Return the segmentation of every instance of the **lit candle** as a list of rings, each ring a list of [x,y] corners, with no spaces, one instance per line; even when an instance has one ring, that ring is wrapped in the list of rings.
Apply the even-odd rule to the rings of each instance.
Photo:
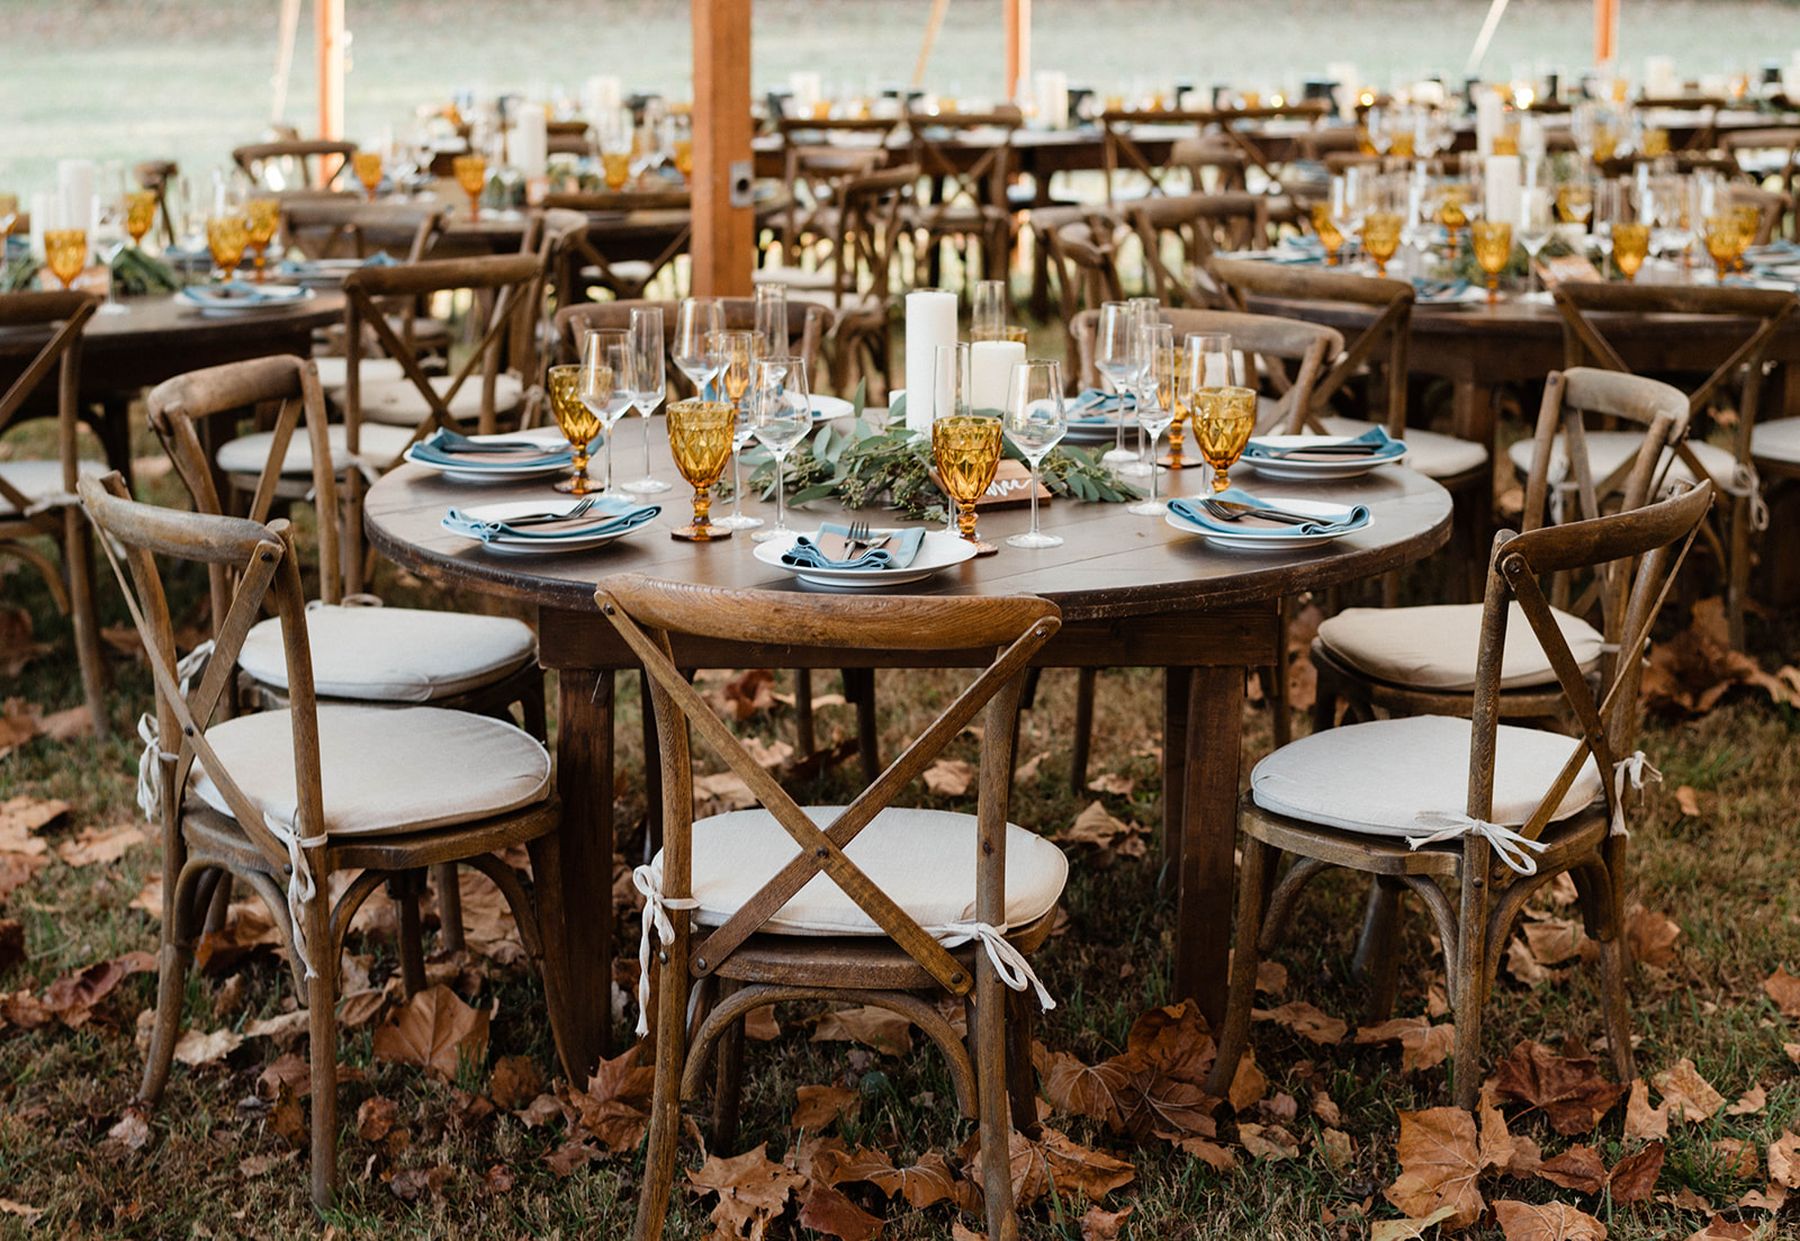
[[[1026,351],[1024,342],[1004,341],[976,341],[971,348],[971,407],[976,410],[1003,410],[1006,405],[1013,367],[1025,361]]]
[[[1500,94],[1484,85],[1477,88],[1475,99],[1477,152],[1483,155],[1492,155],[1494,138],[1502,129],[1504,106]]]
[[[1513,155],[1489,155],[1485,163],[1485,211],[1487,220],[1517,224],[1521,197],[1521,158]]]
[[[934,415],[935,367],[936,348],[956,344],[958,299],[954,293],[936,289],[918,289],[905,295],[906,421],[909,430],[929,435]]]
[[[515,123],[510,146],[511,160],[527,180],[544,177],[547,170],[547,110],[542,104],[524,103],[515,108]]]

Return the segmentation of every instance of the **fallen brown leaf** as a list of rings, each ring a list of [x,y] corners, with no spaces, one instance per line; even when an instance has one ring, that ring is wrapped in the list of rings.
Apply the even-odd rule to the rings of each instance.
[[[1349,1029],[1344,1021],[1326,1014],[1312,1005],[1303,1001],[1292,1001],[1276,1008],[1267,1010],[1252,1009],[1252,1019],[1272,1021],[1316,1044],[1334,1045],[1342,1041]]]
[[[1495,1214],[1506,1241],[1604,1241],[1608,1234],[1607,1229],[1599,1220],[1563,1203],[1532,1204],[1521,1201],[1501,1199],[1494,1202]]]
[[[524,1105],[539,1094],[544,1084],[543,1075],[536,1062],[527,1056],[515,1055],[500,1058],[495,1064],[489,1079],[488,1093],[495,1105],[503,1110],[514,1110]]]
[[[783,1211],[793,1191],[805,1184],[805,1178],[797,1172],[767,1158],[765,1143],[744,1154],[729,1159],[710,1154],[702,1167],[688,1172],[689,1182],[704,1195],[711,1192],[719,1197],[710,1217],[719,1230],[727,1237],[763,1236],[769,1222]]]
[[[83,828],[75,839],[59,842],[56,855],[66,864],[75,868],[115,861],[131,848],[145,840],[143,832],[134,826],[128,824],[108,829]]]
[[[961,796],[967,792],[976,774],[976,767],[966,760],[939,758],[929,765],[922,775],[928,790],[933,794],[950,797]]]
[[[1266,1126],[1248,1122],[1238,1124],[1238,1138],[1240,1143],[1249,1154],[1259,1159],[1277,1161],[1299,1157],[1298,1141],[1282,1127],[1274,1125]]]
[[[1447,1206],[1439,1208],[1427,1216],[1417,1219],[1385,1220],[1372,1223],[1370,1227],[1369,1241],[1418,1241],[1431,1229],[1451,1216],[1455,1209]]]
[[[760,713],[770,710],[775,704],[774,688],[775,676],[770,669],[749,669],[723,684],[718,702],[732,718],[741,723]]]
[[[1543,1162],[1538,1169],[1538,1176],[1554,1184],[1586,1194],[1597,1194],[1607,1183],[1607,1171],[1598,1153],[1590,1146],[1576,1144],[1553,1158]]]
[[[1658,967],[1665,967],[1672,963],[1676,954],[1674,946],[1682,933],[1680,926],[1665,914],[1652,912],[1639,906],[1633,909],[1626,919],[1625,932],[1632,959],[1642,964]]]
[[[1721,1216],[1715,1215],[1708,1224],[1689,1236],[1685,1241],[1752,1241],[1757,1230],[1747,1223],[1727,1221]]]
[[[597,1149],[585,1138],[578,1138],[569,1141],[544,1156],[544,1162],[558,1178],[565,1179],[598,1155]]]
[[[1753,1086],[1726,1108],[1725,1114],[1729,1116],[1760,1115],[1765,1109],[1767,1102],[1766,1090],[1758,1084]]]
[[[889,1010],[874,1006],[862,1006],[832,1010],[819,1017],[810,1041],[856,1041],[888,1055],[905,1056],[912,1051],[911,1023],[905,1018]]]
[[[1641,1078],[1632,1082],[1629,1090],[1623,1134],[1628,1138],[1665,1139],[1668,1137],[1669,1109],[1667,1104],[1654,1108],[1649,1105],[1648,1088]]]
[[[486,1061],[489,1020],[488,1013],[470,1007],[446,986],[438,985],[419,992],[397,1009],[375,1030],[373,1048],[376,1059],[419,1066],[445,1079],[453,1079],[463,1064],[479,1067]]]
[[[1684,1058],[1669,1069],[1653,1076],[1652,1083],[1661,1095],[1672,1119],[1694,1123],[1711,1118],[1725,1103],[1724,1097],[1701,1076],[1691,1060]]]
[[[1761,1160],[1756,1145],[1752,1142],[1736,1138],[1725,1137],[1716,1139],[1711,1145],[1720,1162],[1718,1169],[1722,1174],[1738,1180],[1756,1180],[1761,1172]]]
[[[1080,1220],[1082,1241],[1117,1241],[1125,1222],[1133,1212],[1134,1207],[1128,1206],[1116,1212],[1109,1212],[1098,1206],[1090,1206]]]
[[[650,1099],[654,1083],[654,1067],[639,1063],[644,1044],[635,1044],[613,1059],[599,1062],[584,1091],[573,1095],[571,1101],[577,1110],[580,1125],[613,1152],[633,1151],[640,1144],[648,1128]]]
[[[1531,1110],[1542,1110],[1555,1130],[1566,1137],[1589,1132],[1626,1092],[1626,1087],[1608,1082],[1600,1076],[1594,1059],[1558,1056],[1541,1044],[1524,1039],[1496,1068],[1494,1082],[1500,1094],[1526,1103]]]
[[[125,1150],[134,1152],[142,1149],[147,1143],[151,1134],[146,1113],[139,1107],[133,1106],[126,1109],[120,1119],[108,1131],[107,1137],[110,1142]]]
[[[1177,1148],[1207,1164],[1218,1172],[1229,1172],[1237,1166],[1236,1156],[1231,1150],[1214,1142],[1195,1136],[1176,1138],[1173,1143]]]
[[[33,625],[29,612],[19,607],[0,608],[0,677],[14,678],[32,661],[53,649],[50,644],[34,640]]]
[[[1338,1129],[1328,1127],[1321,1130],[1319,1136],[1319,1148],[1323,1154],[1328,1166],[1335,1171],[1341,1171],[1353,1162],[1355,1153],[1353,1141],[1348,1134]]]
[[[834,1085],[803,1085],[796,1088],[797,1102],[788,1127],[816,1132],[827,1128],[841,1116],[848,1114],[853,1116],[860,1107],[861,1097],[857,1091]]]
[[[833,1187],[814,1184],[807,1188],[799,1215],[799,1224],[816,1232],[845,1241],[869,1241],[881,1235],[883,1220],[864,1211]]]
[[[1433,1024],[1424,1016],[1393,1019],[1357,1030],[1353,1040],[1357,1044],[1372,1044],[1398,1040],[1402,1051],[1402,1072],[1409,1072],[1433,1068],[1448,1057],[1454,1045],[1454,1025],[1450,1023]]]
[[[243,1043],[243,1035],[229,1029],[222,1029],[207,1033],[191,1028],[184,1031],[177,1041],[173,1050],[174,1059],[191,1068],[217,1063]]]
[[[356,1120],[356,1134],[361,1140],[372,1143],[381,1141],[394,1129],[399,1109],[393,1100],[380,1096],[371,1096],[359,1105]]]
[[[1399,1112],[1400,1132],[1396,1150],[1402,1173],[1383,1193],[1387,1200],[1411,1218],[1423,1218],[1446,1206],[1453,1211],[1444,1221],[1453,1229],[1468,1226],[1479,1217],[1486,1206],[1477,1182],[1482,1167],[1474,1118],[1459,1108],[1442,1107],[1416,1112]]]
[[[1764,991],[1776,1004],[1784,1016],[1800,1019],[1800,978],[1790,974],[1781,966],[1763,984]]]
[[[1608,1183],[1612,1200],[1616,1205],[1650,1201],[1665,1160],[1665,1146],[1661,1141],[1651,1143],[1640,1150],[1621,1159],[1608,1174]]]
[[[1089,791],[1125,797],[1129,797],[1135,788],[1135,781],[1118,773],[1103,773],[1089,781],[1087,787]]]
[[[1690,785],[1680,785],[1674,789],[1673,794],[1680,812],[1684,817],[1697,817],[1701,814],[1697,791]]]
[[[1792,1131],[1785,1131],[1782,1136],[1770,1144],[1768,1151],[1768,1168],[1771,1181],[1785,1188],[1792,1189],[1800,1188],[1800,1135]]]

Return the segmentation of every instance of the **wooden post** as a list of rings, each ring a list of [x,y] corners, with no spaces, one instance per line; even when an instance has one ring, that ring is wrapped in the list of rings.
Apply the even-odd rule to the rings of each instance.
[[[1594,63],[1598,66],[1608,64],[1616,58],[1620,7],[1620,0],[1595,0],[1595,26]]]
[[[692,185],[692,289],[697,296],[750,296],[754,266],[754,213],[747,196],[752,169],[750,95],[751,0],[692,0],[694,153]],[[733,180],[739,181],[746,192],[741,207],[732,204]]]
[[[322,139],[340,139],[344,131],[344,89],[345,67],[344,0],[315,0],[318,109],[318,137]],[[322,187],[337,170],[335,160],[319,159],[317,172]]]
[[[1029,81],[1031,73],[1031,0],[1005,0],[1004,23],[1006,46],[1005,75],[1005,96],[1008,101],[1017,102],[1023,85]]]

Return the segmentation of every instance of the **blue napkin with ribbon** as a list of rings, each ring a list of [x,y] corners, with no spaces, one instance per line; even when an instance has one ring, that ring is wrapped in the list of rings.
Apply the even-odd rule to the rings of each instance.
[[[1241,535],[1252,533],[1259,537],[1310,537],[1345,534],[1366,526],[1372,516],[1365,505],[1355,505],[1341,518],[1334,520],[1322,519],[1302,525],[1260,525],[1247,526],[1241,521],[1235,522],[1218,519],[1206,511],[1200,497],[1171,499],[1169,510],[1191,524],[1222,534]],[[1262,506],[1255,497],[1235,486],[1208,498],[1225,502],[1246,505],[1254,509]]]
[[[623,533],[648,523],[660,514],[660,505],[639,506],[629,499],[602,496],[583,516],[577,523],[547,527],[533,525],[514,527],[503,521],[478,519],[453,508],[446,513],[441,522],[442,527],[449,532],[489,543],[501,538],[553,541],[592,537],[603,534]]]
[[[1414,277],[1411,282],[1415,290],[1416,300],[1425,303],[1450,301],[1462,295],[1470,286],[1468,281],[1459,279],[1433,279],[1421,277]]]
[[[504,470],[526,467],[547,467],[572,463],[572,454],[567,448],[548,443],[538,444],[528,440],[490,440],[488,444],[515,443],[524,444],[538,450],[535,454],[520,452],[496,452],[487,450],[487,444],[442,427],[438,432],[414,446],[411,455],[414,460],[463,470],[489,468]],[[595,446],[602,441],[597,436]]]
[[[289,288],[276,292],[246,281],[231,280],[215,285],[193,285],[183,290],[182,295],[186,300],[203,306],[275,304],[298,300],[305,295],[303,291]]]
[[[1404,441],[1395,440],[1380,426],[1373,426],[1360,435],[1335,442],[1371,445],[1372,451],[1366,455],[1331,455],[1332,459],[1340,459],[1349,462],[1364,460],[1380,461],[1401,457],[1407,450]],[[1254,437],[1247,445],[1242,455],[1246,458],[1273,460],[1295,457],[1316,461],[1328,459],[1325,454],[1306,459],[1304,447],[1297,445],[1280,445],[1261,442]]]
[[[801,535],[781,557],[783,563],[794,567],[842,570],[875,569],[904,569],[912,563],[921,547],[926,531],[924,527],[908,527],[890,531],[875,531],[876,534],[889,534],[889,540],[883,547],[867,551],[848,559],[833,559],[809,536]],[[850,526],[842,523],[823,523],[818,534],[848,537]]]
[[[1136,412],[1136,397],[1128,393],[1108,393],[1098,389],[1086,389],[1066,405],[1071,424],[1094,425],[1109,423],[1115,420],[1111,415]]]

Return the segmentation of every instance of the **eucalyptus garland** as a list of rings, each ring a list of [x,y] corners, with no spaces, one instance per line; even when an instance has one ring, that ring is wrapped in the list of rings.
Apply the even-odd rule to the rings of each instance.
[[[789,503],[798,504],[834,496],[850,508],[862,508],[882,501],[912,519],[945,520],[947,513],[945,498],[931,478],[930,441],[906,429],[903,413],[891,413],[884,428],[871,426],[862,418],[864,397],[860,387],[854,399],[855,417],[848,424],[828,423],[821,426],[804,448],[789,454],[783,471]],[[1060,445],[1043,458],[1039,474],[1050,493],[1093,502],[1118,503],[1139,499],[1143,493],[1124,481],[1088,451]],[[773,498],[777,474],[774,460],[764,449],[745,453],[745,461],[756,464],[747,486],[765,500]],[[1003,450],[1009,459],[1024,460],[1008,442]]]

